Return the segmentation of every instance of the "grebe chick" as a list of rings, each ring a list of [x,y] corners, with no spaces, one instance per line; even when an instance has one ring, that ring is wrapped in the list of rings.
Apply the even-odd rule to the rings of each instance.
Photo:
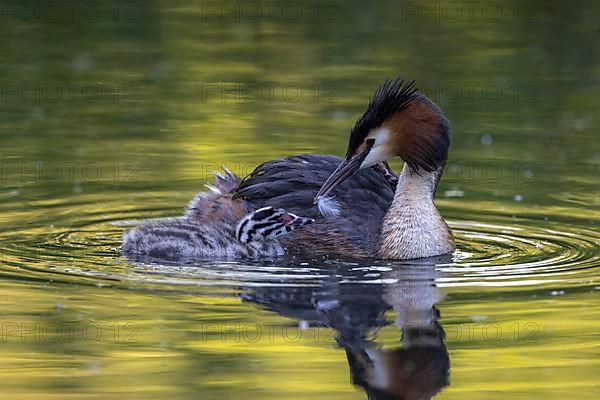
[[[311,218],[300,217],[284,210],[271,207],[264,207],[244,216],[237,224],[235,228],[235,240],[223,240],[232,235],[232,226],[225,221],[211,224],[199,225],[186,218],[170,218],[160,219],[141,226],[128,232],[124,239],[123,251],[132,254],[142,254],[155,258],[174,260],[185,258],[197,258],[216,257],[225,259],[236,258],[276,257],[285,254],[284,248],[275,238],[290,232],[296,228],[314,222]]]
[[[384,82],[370,101],[366,111],[353,127],[345,159],[327,155],[306,154],[265,162],[241,181],[233,174],[218,175],[215,186],[208,192],[198,194],[191,202],[184,217],[155,220],[125,233],[122,249],[126,255],[147,255],[158,258],[218,258],[269,257],[285,254],[318,254],[338,256],[404,259],[427,257],[449,253],[454,250],[453,235],[434,205],[433,199],[446,162],[450,140],[450,126],[440,109],[426,97],[416,92],[414,82],[406,83],[399,79]],[[390,170],[386,161],[398,155],[406,162],[399,178]],[[248,225],[263,229],[243,236],[242,221],[257,222]],[[264,207],[269,207],[267,214],[279,216],[262,220]]]

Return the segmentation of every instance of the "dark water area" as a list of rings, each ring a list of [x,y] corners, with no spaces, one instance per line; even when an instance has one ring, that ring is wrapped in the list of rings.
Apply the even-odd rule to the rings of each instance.
[[[194,2],[148,1],[0,2],[0,209],[0,319],[1,391],[12,398],[212,398],[417,399],[596,398],[600,368],[600,147],[598,143],[600,95],[600,4],[585,0],[571,6],[559,1],[435,2],[300,1],[277,3],[240,1]],[[222,165],[243,176],[265,160],[300,153],[344,154],[351,127],[382,80],[399,74],[416,81],[421,90],[441,106],[453,126],[453,142],[436,203],[456,235],[457,252],[427,265],[422,262],[279,260],[267,262],[131,262],[119,250],[123,231],[147,218],[180,215],[186,205]]]

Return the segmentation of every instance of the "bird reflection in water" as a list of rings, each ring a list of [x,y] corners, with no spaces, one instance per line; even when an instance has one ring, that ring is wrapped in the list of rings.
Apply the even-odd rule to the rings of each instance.
[[[243,298],[284,316],[307,322],[313,327],[329,327],[334,329],[337,343],[346,353],[352,382],[366,392],[368,399],[399,399],[412,400],[431,399],[449,384],[450,361],[445,342],[445,333],[439,321],[440,314],[435,305],[445,297],[434,281],[441,274],[430,263],[395,266],[389,271],[382,272],[380,283],[350,283],[347,269],[340,274],[332,273],[317,287],[268,287],[248,289]],[[393,323],[399,330],[399,347],[385,348],[376,342],[379,329]],[[373,271],[354,271],[351,281],[367,280],[366,274]],[[396,319],[391,323],[385,315],[392,309]]]

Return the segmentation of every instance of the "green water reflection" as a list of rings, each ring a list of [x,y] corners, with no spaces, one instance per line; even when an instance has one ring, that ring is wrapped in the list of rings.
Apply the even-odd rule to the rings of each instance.
[[[1,357],[0,389],[13,398],[91,398],[111,395],[132,398],[365,398],[366,394],[440,399],[595,398],[600,355],[598,287],[600,202],[600,149],[598,142],[600,5],[590,0],[569,7],[560,1],[432,2],[293,1],[271,6],[266,2],[111,1],[80,2],[0,2],[2,46],[0,50],[0,242]],[[453,260],[427,272],[407,266],[297,265],[290,271],[279,265],[224,264],[162,267],[133,264],[121,258],[118,249],[124,221],[177,214],[222,164],[243,176],[264,160],[302,152],[342,154],[352,125],[380,81],[398,74],[417,81],[420,89],[439,103],[453,124],[453,145],[437,203],[457,233],[459,251]]]

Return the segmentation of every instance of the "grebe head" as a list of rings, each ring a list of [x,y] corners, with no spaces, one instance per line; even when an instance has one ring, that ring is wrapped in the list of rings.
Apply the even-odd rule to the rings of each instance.
[[[321,197],[327,195],[341,183],[358,170],[384,162],[395,156],[401,157],[410,168],[417,173],[421,171],[432,172],[442,168],[446,162],[450,140],[450,125],[438,106],[425,96],[418,93],[413,81],[408,83],[398,78],[392,81],[386,80],[371,99],[365,112],[357,121],[351,132],[345,159],[322,186],[315,198],[315,203]]]
[[[236,239],[242,243],[247,243],[253,241],[267,241],[288,233],[298,227],[312,223],[314,219],[298,216],[283,209],[270,207],[263,207],[247,215],[240,220],[236,228]]]

